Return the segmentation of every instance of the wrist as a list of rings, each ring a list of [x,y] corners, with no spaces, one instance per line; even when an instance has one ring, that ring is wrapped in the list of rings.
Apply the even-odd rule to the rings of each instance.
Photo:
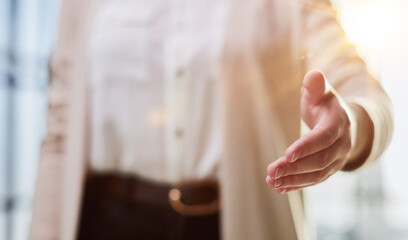
[[[347,112],[349,116],[350,122],[350,134],[352,146],[350,152],[346,158],[346,162],[342,169],[344,171],[352,171],[359,168],[363,165],[370,154],[372,148],[374,136],[374,126],[372,121],[370,117],[366,111],[359,104],[351,103],[347,105]]]

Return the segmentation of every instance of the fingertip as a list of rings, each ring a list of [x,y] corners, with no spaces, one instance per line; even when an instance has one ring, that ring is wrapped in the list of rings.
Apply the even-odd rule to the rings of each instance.
[[[299,149],[297,147],[293,147],[293,145],[290,147],[289,147],[285,153],[285,155],[287,159],[288,162],[291,163],[295,162],[297,160],[301,157],[301,153]]]
[[[289,146],[285,152],[285,158],[286,156],[288,162],[291,163],[292,163],[308,155],[309,150],[308,146],[308,142],[307,140],[310,133],[310,132],[297,139],[293,144]]]
[[[323,72],[317,69],[311,69],[313,70],[309,70],[306,74],[306,76],[310,75],[314,75],[313,74],[317,76],[323,76],[324,78],[324,74],[322,73]]]
[[[271,176],[273,175],[273,171],[274,167],[272,166],[275,164],[272,163],[268,165],[267,169],[267,173],[270,177]]]
[[[304,78],[303,83],[304,88],[310,95],[318,97],[324,94],[325,90],[325,77],[323,73],[321,71],[317,70],[311,70],[306,74]]]
[[[311,71],[307,72],[304,78],[304,84],[306,83],[310,84],[308,83],[312,84],[316,82],[324,83],[325,79],[325,77],[323,73],[319,70],[309,70]]]
[[[266,178],[266,183],[267,183],[269,187],[273,188],[273,179],[268,175]]]
[[[286,161],[286,156],[283,156],[279,158],[268,165],[267,170],[267,174],[272,177],[273,177],[275,173],[274,173],[277,167],[278,167]]]

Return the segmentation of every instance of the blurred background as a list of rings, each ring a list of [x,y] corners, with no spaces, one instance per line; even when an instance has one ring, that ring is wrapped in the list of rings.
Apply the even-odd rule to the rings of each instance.
[[[381,81],[393,100],[395,111],[395,134],[390,147],[379,162],[355,173],[338,173],[327,181],[306,191],[307,212],[311,222],[317,230],[318,238],[323,240],[358,239],[366,240],[385,239],[408,239],[408,173],[408,156],[404,151],[407,146],[405,137],[408,136],[408,80],[408,0],[333,0],[349,39],[355,44],[374,75]],[[35,183],[40,143],[45,134],[45,120],[47,109],[48,60],[56,39],[60,0],[0,0],[0,239],[11,240],[27,239],[31,213],[31,204]]]

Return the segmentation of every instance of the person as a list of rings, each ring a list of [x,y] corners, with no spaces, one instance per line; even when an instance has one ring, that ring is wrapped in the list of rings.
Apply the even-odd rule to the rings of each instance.
[[[308,227],[303,208],[301,189],[322,182],[337,171],[353,171],[372,162],[380,156],[390,141],[393,128],[392,105],[381,85],[370,74],[353,46],[348,42],[329,1],[321,0],[300,1],[266,0],[244,1],[213,0],[191,1],[146,1],[118,0],[94,1],[64,0],[62,6],[58,44],[51,59],[50,107],[48,117],[48,132],[42,147],[30,234],[30,239],[246,239],[313,239],[313,231]],[[301,119],[311,130],[302,136]]]

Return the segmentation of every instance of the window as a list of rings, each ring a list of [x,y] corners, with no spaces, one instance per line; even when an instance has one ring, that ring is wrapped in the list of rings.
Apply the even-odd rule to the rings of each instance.
[[[45,115],[47,110],[46,95],[46,89],[48,81],[48,60],[55,38],[58,8],[59,4],[57,0],[52,1],[36,0],[6,0],[0,2],[0,180],[0,239],[27,239],[29,226],[33,192],[35,183],[40,142],[45,133]]]

